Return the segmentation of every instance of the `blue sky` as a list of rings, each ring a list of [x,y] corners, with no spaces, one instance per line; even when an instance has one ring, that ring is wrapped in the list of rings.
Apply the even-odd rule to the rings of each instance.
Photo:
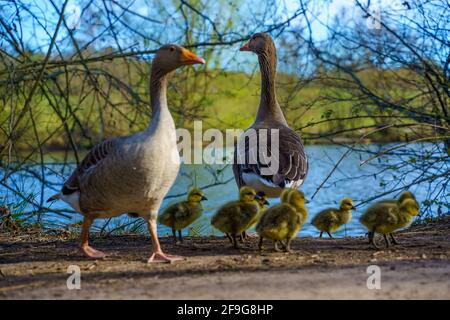
[[[318,39],[323,38],[326,34],[325,24],[336,16],[343,8],[347,11],[355,7],[352,0],[331,0],[329,4],[320,8],[320,15],[316,17],[311,16],[311,20],[313,24],[314,36]],[[44,50],[49,41],[49,36],[42,27],[36,24],[32,24],[30,20],[25,20],[23,24],[23,37],[27,45],[32,48],[40,47]],[[53,32],[57,17],[55,10],[49,1],[45,0],[26,0],[22,2],[29,7],[31,12],[39,17],[46,17],[49,23],[48,27],[49,33]],[[69,0],[66,10],[66,20],[70,26],[76,26],[79,22],[79,16],[83,2],[76,0]],[[158,19],[158,15],[152,14],[151,9],[146,0],[134,0],[130,9],[144,16]],[[285,16],[289,16],[300,8],[299,2],[294,0],[279,0],[278,12]],[[251,15],[253,10],[259,10],[255,5],[260,1],[245,1],[243,11],[248,10]],[[6,17],[11,19],[14,16],[15,8],[6,6],[3,13]],[[297,21],[293,21],[291,26],[301,23],[301,19],[297,19]],[[56,0],[57,6],[62,7],[62,0]],[[220,14],[226,14],[221,11]]]
[[[307,15],[311,25],[313,40],[318,41],[326,38],[328,33],[327,25],[337,19],[345,26],[351,27],[354,22],[362,19],[362,13],[353,0],[324,0],[310,2]],[[155,0],[131,0],[127,2],[120,0],[120,4],[131,3],[130,9],[142,16],[158,20],[165,17],[169,17],[167,21],[161,21],[161,23],[150,23],[143,19],[132,19],[129,23],[150,37],[154,35],[163,42],[177,42],[184,29],[178,26],[175,32],[167,31],[165,23],[169,26],[180,23],[181,17],[176,6],[163,6],[166,11],[163,15],[153,13],[159,9],[154,6]],[[58,16],[50,2],[46,0],[23,0],[32,13],[40,18],[46,17],[47,23],[46,27],[47,31],[34,20],[23,18],[23,30],[17,30],[23,35],[24,45],[34,50],[39,49],[44,52],[47,50],[50,38],[54,31]],[[237,15],[242,22],[232,28],[238,33],[243,34],[252,32],[252,21],[265,7],[257,0],[239,0],[241,4],[238,11],[223,12],[210,5],[208,14],[218,25],[220,30],[223,26],[222,23],[230,16]],[[371,0],[372,7],[381,9],[381,20],[387,13],[391,16],[407,17],[412,13],[407,11],[400,0]],[[124,35],[120,41],[121,46],[127,51],[132,50],[154,49],[158,47],[157,43],[146,43],[142,37],[135,34],[131,36]],[[72,27],[78,27],[81,21],[79,17],[83,8],[84,0],[69,0],[66,10],[66,22]],[[287,18],[301,8],[298,0],[278,0],[278,6],[269,8],[279,16]],[[238,55],[239,59],[235,57],[240,44],[224,49],[224,59],[222,65],[247,61],[255,58],[248,55]],[[5,6],[5,2],[0,2],[0,9],[8,22],[14,18],[15,10],[12,6]],[[89,35],[89,28],[84,25],[75,33],[77,38],[87,40],[92,38],[98,30]],[[73,52],[71,41],[58,42],[59,50]],[[306,23],[304,16],[299,16],[296,20],[292,21],[289,28],[293,29]],[[97,48],[112,46],[116,49],[111,37],[104,42],[96,41]],[[60,40],[67,36],[67,32],[62,31],[57,38]],[[195,41],[202,41],[200,30],[198,36],[194,34]],[[63,0],[55,0],[60,9],[62,5]],[[271,24],[270,18],[266,18],[266,26]],[[117,13],[124,11],[117,7]],[[102,6],[102,1],[98,1],[98,5]],[[345,17],[342,17],[341,12],[345,12]],[[115,24],[121,27],[120,23]],[[210,62],[209,66],[214,64]],[[0,38],[0,46],[2,42]]]

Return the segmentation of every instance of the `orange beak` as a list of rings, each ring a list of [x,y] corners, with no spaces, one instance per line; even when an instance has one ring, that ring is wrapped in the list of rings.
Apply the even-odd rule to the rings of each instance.
[[[183,49],[181,55],[181,60],[184,65],[204,64],[206,63],[204,59],[200,57],[199,57],[190,51],[186,49]]]
[[[249,43],[251,42],[248,42],[242,46],[239,50],[240,51],[251,51],[250,46],[249,48]]]

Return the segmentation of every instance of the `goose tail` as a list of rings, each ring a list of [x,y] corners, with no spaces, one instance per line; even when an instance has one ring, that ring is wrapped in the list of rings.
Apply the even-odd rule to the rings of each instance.
[[[48,203],[49,202],[55,201],[60,199],[61,197],[60,193],[58,193],[53,195],[49,198],[48,198],[46,202]]]

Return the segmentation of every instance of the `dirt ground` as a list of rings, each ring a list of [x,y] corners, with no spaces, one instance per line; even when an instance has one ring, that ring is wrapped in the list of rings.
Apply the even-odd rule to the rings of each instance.
[[[294,241],[292,254],[272,252],[269,242],[264,252],[258,252],[256,239],[250,239],[239,252],[232,249],[227,239],[216,237],[188,238],[182,245],[174,245],[169,237],[161,238],[163,249],[168,253],[184,255],[187,260],[170,264],[146,264],[150,250],[149,237],[133,235],[91,239],[93,246],[110,254],[106,259],[94,261],[85,259],[77,250],[77,240],[68,238],[62,233],[43,233],[35,231],[16,233],[1,232],[0,237],[0,299],[203,299],[370,299],[374,298],[389,299],[450,299],[450,216],[440,222],[414,227],[397,235],[400,245],[388,250],[376,251],[370,248],[365,237],[356,237],[336,239],[299,238]],[[81,290],[68,290],[66,283],[68,276],[67,267],[75,264],[81,268]],[[366,284],[368,276],[367,268],[370,264],[381,267],[381,289],[368,289]]]

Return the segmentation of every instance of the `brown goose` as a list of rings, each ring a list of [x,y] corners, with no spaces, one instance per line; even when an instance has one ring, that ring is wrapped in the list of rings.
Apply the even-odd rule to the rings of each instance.
[[[269,197],[279,197],[284,188],[292,188],[296,189],[302,185],[307,174],[308,164],[302,140],[296,132],[289,128],[276,97],[275,82],[277,59],[275,46],[271,37],[264,33],[255,33],[245,45],[241,47],[239,51],[250,51],[256,53],[258,57],[261,75],[261,90],[259,107],[256,118],[251,127],[246,130],[240,141],[246,136],[258,135],[267,135],[268,140],[267,146],[259,145],[255,148],[250,143],[244,144],[238,143],[235,148],[235,155],[233,169],[236,182],[239,188],[245,185],[249,186],[260,192],[264,192]],[[279,144],[278,171],[262,172],[262,168],[268,165],[259,158],[253,164],[248,160],[251,153],[260,155],[260,148],[268,148],[263,152],[269,155],[274,154],[270,142],[271,133],[273,129],[278,130]]]
[[[93,258],[103,258],[105,254],[89,246],[88,237],[90,227],[94,219],[112,217],[131,212],[134,216],[139,216],[148,221],[148,228],[152,240],[153,252],[147,262],[162,261],[168,262],[181,259],[181,257],[166,255],[161,249],[157,234],[157,226],[156,221],[159,209],[163,199],[173,183],[179,171],[180,161],[176,143],[176,134],[175,125],[167,105],[166,91],[169,78],[177,68],[187,65],[204,64],[205,61],[186,49],[176,45],[165,45],[158,50],[152,64],[150,83],[150,88],[152,112],[152,118],[147,130],[128,136],[109,139],[96,146],[90,151],[65,183],[60,193],[51,197],[48,201],[59,199],[63,200],[84,216],[81,238],[81,251],[87,256]]]

